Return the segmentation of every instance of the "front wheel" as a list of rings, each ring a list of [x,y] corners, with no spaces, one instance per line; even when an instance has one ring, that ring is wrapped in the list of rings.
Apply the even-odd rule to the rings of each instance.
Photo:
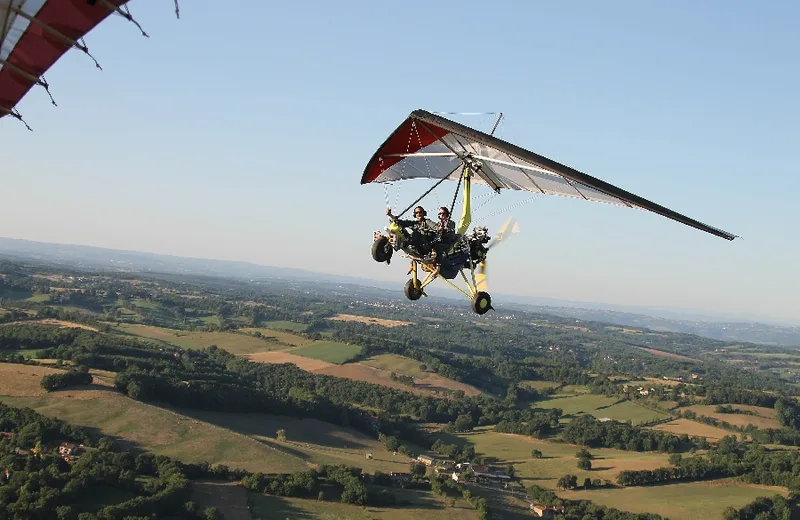
[[[385,262],[391,259],[393,252],[391,245],[390,245],[388,237],[382,236],[373,242],[371,253],[373,258],[376,262]]]
[[[422,289],[415,284],[413,279],[409,279],[405,285],[404,292],[407,298],[412,301],[417,300],[422,296]]]
[[[472,309],[475,313],[480,315],[485,314],[488,310],[492,309],[491,302],[491,298],[489,294],[480,290],[474,297],[472,301]]]

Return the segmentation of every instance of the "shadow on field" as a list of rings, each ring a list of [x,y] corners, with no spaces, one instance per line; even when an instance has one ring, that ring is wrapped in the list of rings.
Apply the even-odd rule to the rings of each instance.
[[[373,449],[366,439],[360,439],[363,435],[351,429],[309,418],[305,419],[298,419],[293,417],[272,415],[260,413],[230,413],[185,409],[175,409],[178,413],[202,421],[251,437],[262,437],[270,439],[276,439],[278,430],[284,430],[288,440],[292,442],[313,444],[337,449],[356,450]]]

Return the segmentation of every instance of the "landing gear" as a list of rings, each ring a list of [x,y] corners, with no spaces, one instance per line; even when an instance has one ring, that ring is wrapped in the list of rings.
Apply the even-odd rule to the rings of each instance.
[[[373,244],[371,252],[373,259],[377,262],[389,262],[393,253],[393,249],[389,241],[389,238],[385,236],[380,236],[376,233],[376,239]]]
[[[422,296],[422,289],[418,285],[418,281],[416,285],[414,279],[409,279],[405,285],[404,292],[407,298],[412,301],[417,300]]]
[[[491,298],[489,294],[482,291],[478,291],[475,295],[472,300],[472,310],[477,314],[481,315],[485,314],[489,310],[493,309],[491,305]]]

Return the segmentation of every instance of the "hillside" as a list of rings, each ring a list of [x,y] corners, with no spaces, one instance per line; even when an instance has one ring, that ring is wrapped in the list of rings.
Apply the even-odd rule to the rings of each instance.
[[[58,268],[0,262],[0,361],[0,399],[113,436],[120,447],[169,456],[185,464],[207,462],[253,473],[236,477],[248,491],[242,496],[223,484],[198,481],[194,494],[208,504],[226,495],[241,504],[228,513],[242,515],[244,502],[258,510],[266,503],[287,514],[313,515],[316,492],[337,481],[348,490],[341,499],[369,501],[371,517],[393,518],[404,499],[430,518],[446,518],[459,508],[478,517],[525,515],[531,502],[562,505],[579,519],[596,507],[633,520],[638,510],[677,519],[692,517],[669,501],[705,497],[703,515],[721,518],[726,503],[744,511],[764,495],[775,512],[787,505],[788,489],[800,481],[800,408],[794,367],[800,360],[791,350],[750,344],[719,342],[693,336],[506,310],[464,320],[461,307],[434,302],[398,303],[390,298],[354,296],[343,290],[190,276],[89,272],[76,276]],[[309,482],[304,495],[289,497],[265,481]],[[341,513],[357,519],[361,509],[343,503]],[[430,466],[411,463],[420,454],[436,459]],[[359,499],[351,477],[361,479],[366,495]]]
[[[241,262],[178,257],[168,255],[76,245],[46,243],[0,237],[0,256],[16,260],[28,260],[75,269],[80,272],[86,269],[144,273],[150,272],[229,277],[244,280],[282,279],[307,284],[329,284],[331,290],[344,284],[352,294],[361,294],[372,297],[386,296],[388,291],[396,292],[396,284],[389,282]],[[692,334],[723,341],[748,342],[800,347],[800,323],[772,323],[768,320],[749,319],[720,315],[710,316],[696,312],[581,302],[570,302],[553,299],[497,294],[498,305],[504,300],[503,308],[655,330]],[[450,297],[459,298],[458,294],[445,287],[440,291],[444,298],[435,298],[446,303]]]

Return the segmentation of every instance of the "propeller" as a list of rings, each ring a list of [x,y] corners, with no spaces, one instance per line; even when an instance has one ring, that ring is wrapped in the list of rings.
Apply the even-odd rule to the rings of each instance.
[[[500,230],[493,240],[487,247],[487,252],[490,250],[496,245],[504,241],[513,234],[519,232],[519,224],[512,216],[501,226]],[[478,266],[476,273],[476,287],[478,291],[488,292],[488,284],[487,280],[488,272],[488,255]]]

